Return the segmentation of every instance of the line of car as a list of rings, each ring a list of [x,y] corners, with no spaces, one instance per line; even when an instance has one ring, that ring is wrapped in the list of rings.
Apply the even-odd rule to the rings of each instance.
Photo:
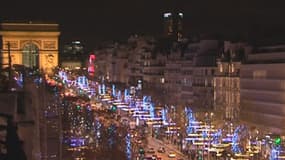
[[[151,159],[152,160],[161,160],[162,158],[156,155],[155,152],[154,147],[153,149],[152,147],[148,149],[147,152],[149,154],[154,154],[150,157],[145,157],[145,160]],[[171,158],[176,158],[176,153],[172,151],[169,151],[168,153],[168,157]],[[157,151],[159,153],[166,153],[166,149],[164,147],[160,147]]]

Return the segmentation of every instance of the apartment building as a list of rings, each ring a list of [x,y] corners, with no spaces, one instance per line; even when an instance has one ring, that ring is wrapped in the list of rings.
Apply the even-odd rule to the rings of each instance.
[[[285,45],[275,45],[273,46],[253,47],[250,52],[246,56],[247,58],[246,63],[241,66],[240,80],[241,102],[240,117],[243,122],[251,126],[256,127],[261,129],[259,131],[276,133],[285,134],[285,128],[284,124],[285,120],[285,98],[284,100],[285,92],[285,69],[284,71],[285,63]]]
[[[192,45],[192,49],[194,53],[193,66],[193,85],[192,83],[193,91],[193,104],[192,108],[198,112],[204,113],[202,112],[213,110],[214,102],[214,86],[213,88],[214,76],[215,74],[217,69],[216,64],[216,59],[217,55],[220,51],[219,40],[203,39],[198,42],[197,42]]]
[[[231,121],[238,120],[239,116],[240,106],[240,69],[242,60],[244,56],[244,49],[247,45],[243,43],[235,43],[228,41],[224,41],[224,48],[217,59],[217,66],[218,70],[215,74],[214,81],[214,109],[216,112],[216,117],[220,120],[227,120]]]

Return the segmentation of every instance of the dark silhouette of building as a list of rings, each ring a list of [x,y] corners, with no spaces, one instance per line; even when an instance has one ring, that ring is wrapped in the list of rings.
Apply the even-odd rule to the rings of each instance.
[[[27,158],[23,149],[22,145],[23,143],[19,138],[17,131],[17,124],[13,122],[13,118],[12,116],[0,113],[0,117],[1,121],[0,126],[0,139],[1,137],[0,144],[0,159],[3,160],[27,160]]]
[[[85,54],[85,52],[83,44],[79,41],[72,41],[71,43],[67,44],[64,46],[62,54],[60,56],[60,61],[61,67],[66,68],[72,69],[80,67],[86,67],[86,62],[88,59],[88,54]]]
[[[182,40],[183,30],[183,16],[184,16],[182,12],[166,12],[163,14],[164,24],[164,34],[166,37],[170,37],[176,39],[174,40],[180,41]]]

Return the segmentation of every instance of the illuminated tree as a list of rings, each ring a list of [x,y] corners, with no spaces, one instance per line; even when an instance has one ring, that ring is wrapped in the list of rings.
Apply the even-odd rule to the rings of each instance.
[[[127,134],[126,139],[125,137],[126,141],[126,152],[127,160],[131,160],[132,154],[131,138],[130,134]]]
[[[193,117],[193,113],[191,109],[192,108],[186,107],[185,107],[184,111],[185,111],[188,123],[186,130],[186,133],[189,134],[194,133],[195,131],[193,126],[193,122],[197,121],[196,120],[194,116]]]
[[[166,123],[167,121],[167,109],[165,108],[163,108],[161,112],[162,112],[162,117],[163,123]]]
[[[127,134],[124,128],[119,127],[114,124],[110,124],[109,126],[101,126],[101,135],[99,139],[100,145],[98,145],[95,149],[95,155],[94,155],[96,160],[104,160],[123,159],[128,159],[125,152],[125,148],[127,148],[126,138]]]
[[[154,111],[155,113],[154,108],[154,104],[152,103],[150,103],[150,112],[151,118],[154,118]]]
[[[235,153],[241,153],[245,152],[245,145],[249,137],[249,133],[247,127],[243,125],[241,125],[237,127],[234,132],[232,140],[232,151]]]
[[[269,160],[278,160],[279,156],[278,158],[278,155],[280,151],[278,150],[280,150],[280,146],[273,146],[271,150]]]
[[[115,97],[116,95],[116,91],[114,83],[112,86],[112,96]]]
[[[213,143],[216,144],[217,144],[221,143],[222,133],[222,129],[218,129],[218,131],[214,133],[213,139]]]
[[[105,84],[102,84],[102,94],[104,94],[105,96],[106,92],[106,88]]]
[[[119,89],[117,96],[117,100],[121,100],[121,91]]]

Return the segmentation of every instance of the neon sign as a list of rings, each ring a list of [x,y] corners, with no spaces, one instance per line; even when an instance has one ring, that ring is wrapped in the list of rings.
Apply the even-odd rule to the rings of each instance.
[[[89,57],[88,72],[90,76],[94,76],[95,70],[95,65],[94,65],[96,57],[94,54],[91,54]]]

